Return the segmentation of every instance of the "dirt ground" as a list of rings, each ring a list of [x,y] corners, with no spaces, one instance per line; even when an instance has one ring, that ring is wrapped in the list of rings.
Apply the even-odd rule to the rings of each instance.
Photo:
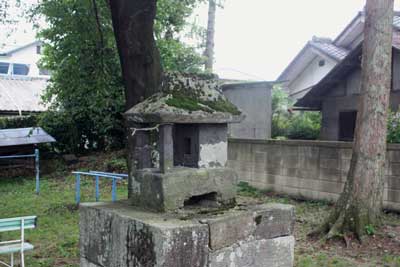
[[[296,210],[295,237],[296,241],[295,248],[295,267],[322,267],[367,266],[377,266],[400,267],[400,213],[384,212],[382,220],[382,226],[376,229],[372,228],[368,230],[370,233],[362,244],[354,236],[348,236],[324,242],[321,238],[311,238],[307,235],[321,224],[333,208],[333,204],[320,201],[310,201],[298,200],[283,196],[270,192],[263,192],[250,187],[244,183],[239,186],[239,202],[250,203],[256,203],[275,202],[294,205]]]

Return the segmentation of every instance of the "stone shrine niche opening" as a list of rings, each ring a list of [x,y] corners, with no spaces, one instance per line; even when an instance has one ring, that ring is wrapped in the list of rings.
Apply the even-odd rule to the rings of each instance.
[[[176,124],[173,131],[174,151],[174,166],[180,166],[185,167],[198,168],[199,156],[199,129],[198,125],[192,124]]]

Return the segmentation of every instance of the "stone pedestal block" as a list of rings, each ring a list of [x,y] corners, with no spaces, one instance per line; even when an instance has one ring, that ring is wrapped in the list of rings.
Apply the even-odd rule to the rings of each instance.
[[[205,169],[181,168],[175,168],[165,173],[157,172],[153,170],[139,170],[129,183],[129,198],[132,205],[156,211],[173,211],[184,207],[186,202],[190,204],[191,199],[200,201],[203,199],[209,201],[214,201],[216,205],[227,206],[231,206],[235,204],[237,176],[235,172],[230,169],[225,168]]]
[[[205,214],[189,217],[174,213],[155,213],[139,210],[133,207],[127,201],[111,203],[82,204],[80,208],[80,232],[81,267],[205,267],[293,267],[294,240],[293,235],[294,211],[293,206],[272,204],[264,205],[243,207],[222,211],[217,215]]]

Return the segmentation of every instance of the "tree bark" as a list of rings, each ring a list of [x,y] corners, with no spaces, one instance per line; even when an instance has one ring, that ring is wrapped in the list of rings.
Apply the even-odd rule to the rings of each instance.
[[[126,110],[160,90],[161,72],[160,56],[154,38],[154,21],[156,13],[156,0],[108,0],[111,10],[113,26],[120,58],[125,86]]]
[[[215,28],[216,6],[216,0],[209,0],[208,19],[207,29],[206,46],[205,50],[204,55],[206,59],[205,66],[205,70],[211,72],[213,71],[214,55],[214,44]]]
[[[392,38],[393,0],[367,0],[362,61],[361,89],[354,142],[351,163],[344,189],[333,211],[327,221],[320,230],[326,232],[328,238],[349,232],[356,234],[360,241],[366,233],[366,226],[375,226],[379,224],[382,207],[385,172],[387,117],[391,84]]]
[[[157,0],[109,0],[114,31],[120,59],[125,87],[126,108],[127,110],[160,90],[162,68],[161,70],[160,56],[154,38],[154,21],[156,14]],[[137,169],[148,168],[151,163],[151,152],[148,135],[142,132],[138,132],[135,136],[131,135],[130,127],[141,127],[137,125],[128,124],[127,138],[128,144],[128,167],[130,176],[134,176]]]

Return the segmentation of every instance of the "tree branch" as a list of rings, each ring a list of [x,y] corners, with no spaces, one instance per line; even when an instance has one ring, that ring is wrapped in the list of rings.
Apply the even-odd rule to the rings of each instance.
[[[104,36],[103,31],[102,29],[97,5],[96,0],[92,0],[93,11],[94,11],[97,28],[99,34],[100,40],[100,54],[101,60],[100,58],[101,63],[101,67],[103,72],[104,72]]]

